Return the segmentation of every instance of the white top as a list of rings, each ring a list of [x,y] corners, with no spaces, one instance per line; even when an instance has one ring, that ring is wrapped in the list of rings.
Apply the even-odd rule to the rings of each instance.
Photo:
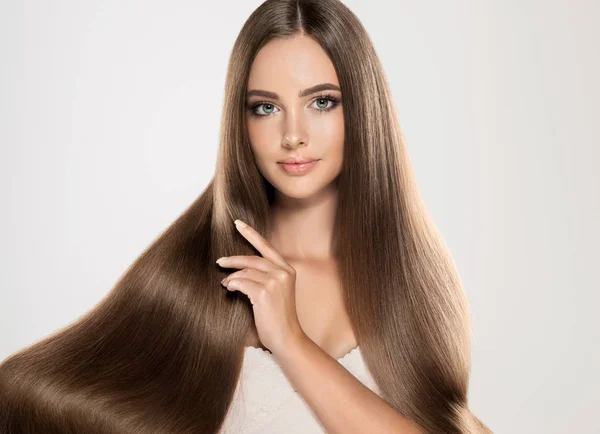
[[[232,404],[219,434],[273,434],[278,433],[295,434],[322,434],[326,432],[308,405],[294,389],[271,353],[260,348],[252,347],[245,347],[244,356],[240,379],[237,385]],[[359,380],[380,396],[380,391],[365,364],[358,346],[337,361]]]

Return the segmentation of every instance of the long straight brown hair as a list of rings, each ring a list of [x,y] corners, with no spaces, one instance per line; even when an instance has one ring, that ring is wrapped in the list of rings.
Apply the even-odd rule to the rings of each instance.
[[[6,358],[0,366],[0,432],[5,433],[141,433],[218,433],[228,411],[241,370],[246,336],[253,324],[253,308],[244,293],[225,291],[219,281],[228,274],[214,263],[219,256],[258,254],[236,230],[232,221],[240,217],[264,235],[270,234],[269,213],[274,191],[255,165],[246,129],[245,96],[250,67],[258,51],[269,41],[303,34],[315,39],[327,52],[336,70],[344,100],[345,141],[344,165],[337,181],[339,191],[334,244],[339,263],[345,305],[364,358],[386,402],[428,433],[487,433],[492,432],[469,411],[467,395],[470,371],[471,329],[468,305],[456,268],[419,195],[383,69],[368,35],[356,16],[338,0],[268,0],[256,9],[244,25],[234,45],[227,72],[216,175],[189,208],[142,253],[100,303],[72,324]]]

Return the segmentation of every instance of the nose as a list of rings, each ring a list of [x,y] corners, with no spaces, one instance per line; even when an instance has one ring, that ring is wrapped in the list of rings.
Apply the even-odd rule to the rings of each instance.
[[[289,149],[294,149],[298,147],[305,146],[307,145],[307,139],[305,130],[302,124],[301,114],[296,114],[292,113],[286,118],[284,126],[285,130],[283,134],[282,141],[282,147]]]

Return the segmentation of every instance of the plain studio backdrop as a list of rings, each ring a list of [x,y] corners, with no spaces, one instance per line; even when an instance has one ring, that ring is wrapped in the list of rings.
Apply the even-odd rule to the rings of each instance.
[[[599,129],[600,109],[600,1],[419,1],[355,0],[345,2],[364,24],[384,65],[422,194],[455,259],[470,303],[474,333],[469,401],[472,411],[496,433],[600,433],[597,415],[600,380],[599,268],[600,220]],[[214,174],[226,67],[232,44],[247,17],[261,2],[256,0],[228,1],[6,1],[0,4],[0,262],[0,360],[77,319],[106,295],[129,265],[199,194]]]

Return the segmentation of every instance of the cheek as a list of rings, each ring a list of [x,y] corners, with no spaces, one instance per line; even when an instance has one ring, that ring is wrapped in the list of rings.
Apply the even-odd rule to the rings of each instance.
[[[264,158],[269,148],[273,142],[275,132],[273,131],[273,127],[268,125],[268,123],[251,120],[247,122],[247,130],[251,148],[258,162]]]
[[[342,158],[344,143],[344,123],[343,114],[331,115],[321,121],[315,123],[313,130],[312,130],[313,142],[318,143],[324,152],[323,157],[327,157],[330,159],[338,159]]]

